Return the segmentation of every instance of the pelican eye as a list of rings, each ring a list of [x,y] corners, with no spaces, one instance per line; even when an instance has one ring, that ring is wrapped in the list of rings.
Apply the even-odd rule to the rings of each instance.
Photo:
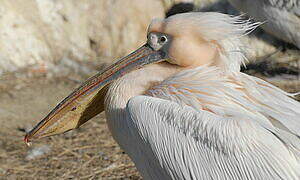
[[[70,110],[73,111],[74,111],[78,108],[76,107],[74,107]]]
[[[160,43],[165,43],[167,41],[167,37],[163,35],[163,36],[160,37]]]
[[[152,32],[150,33],[149,33],[147,38],[148,38],[147,42],[154,50],[158,50],[162,48],[167,45],[167,43],[173,38],[169,37],[169,35],[157,32]]]

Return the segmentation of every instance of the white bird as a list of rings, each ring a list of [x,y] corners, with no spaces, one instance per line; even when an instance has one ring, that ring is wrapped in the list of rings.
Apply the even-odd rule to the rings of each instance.
[[[266,22],[262,27],[265,31],[273,35],[278,38],[287,42],[292,43],[300,49],[300,0],[228,0],[234,7],[246,13],[252,17],[259,21],[264,21]]]
[[[202,13],[198,12],[175,15],[163,20],[153,20],[148,29],[148,40],[146,44],[131,54],[121,59],[111,66],[89,79],[60,103],[29,133],[25,137],[25,142],[42,137],[64,132],[78,127],[105,109],[108,126],[114,138],[134,162],[138,170],[144,179],[167,179],[262,180],[273,180],[277,179],[294,180],[300,180],[300,103],[291,98],[292,94],[287,93],[265,81],[240,72],[240,66],[244,61],[244,54],[243,47],[240,37],[250,32],[260,24],[242,20],[239,16],[235,17],[219,13]]]

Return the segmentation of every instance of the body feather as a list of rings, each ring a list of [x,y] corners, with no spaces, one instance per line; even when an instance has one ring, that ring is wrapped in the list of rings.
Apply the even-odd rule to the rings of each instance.
[[[238,117],[247,115],[248,116],[263,124],[275,126],[289,131],[295,135],[300,136],[300,103],[290,97],[294,94],[287,93],[265,81],[260,79],[240,72],[232,74],[223,73],[219,68],[215,67],[202,66],[194,69],[181,72],[165,80],[160,84],[149,89],[147,93],[148,95],[165,99],[182,104],[183,103],[191,106],[196,110],[206,110],[225,117]]]

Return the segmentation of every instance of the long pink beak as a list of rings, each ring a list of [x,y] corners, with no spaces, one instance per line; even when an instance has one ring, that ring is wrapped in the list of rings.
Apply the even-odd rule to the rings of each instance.
[[[24,137],[24,141],[28,144],[31,140],[62,133],[77,128],[104,110],[104,99],[107,88],[111,82],[125,74],[145,65],[161,61],[167,58],[165,54],[161,51],[155,51],[147,44],[146,44],[127,56],[122,58],[114,64],[90,78],[64,99]]]

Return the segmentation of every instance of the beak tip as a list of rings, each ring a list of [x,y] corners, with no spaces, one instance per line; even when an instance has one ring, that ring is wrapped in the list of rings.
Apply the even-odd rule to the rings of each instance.
[[[26,134],[24,138],[24,141],[28,147],[32,145],[31,144],[29,137],[29,134]]]

